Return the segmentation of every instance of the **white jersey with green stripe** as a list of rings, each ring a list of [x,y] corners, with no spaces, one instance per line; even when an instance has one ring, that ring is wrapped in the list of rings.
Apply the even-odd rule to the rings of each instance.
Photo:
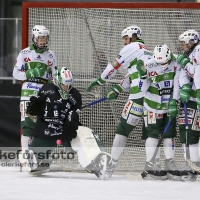
[[[144,61],[150,59],[153,55],[151,51],[144,45],[142,40],[137,40],[137,41],[123,47],[116,59],[111,63],[108,64],[106,68],[101,75],[101,78],[105,81],[115,76],[116,73],[119,68],[127,69],[129,74],[130,86],[125,86],[130,88],[125,88],[125,90],[130,89],[130,92],[129,99],[136,99],[140,98],[144,96],[144,93],[138,88],[139,78],[138,73],[136,68],[136,64],[139,59],[144,60]]]
[[[190,99],[188,100],[195,101],[196,103],[197,92],[196,92],[199,88],[200,90],[200,52],[200,44],[197,44],[194,48],[192,52],[191,52],[189,56],[190,60],[190,62],[186,65],[184,69],[182,69],[180,74],[180,78],[179,83],[180,81],[180,87],[181,87],[185,84],[189,84],[193,85],[192,86],[192,90],[190,94]],[[185,72],[188,76],[188,79],[184,79],[183,76],[185,76]],[[193,78],[193,83],[191,84],[190,82],[190,78]]]
[[[45,84],[51,79],[52,79],[52,74],[56,73],[57,67],[57,62],[56,57],[53,51],[49,50],[48,50],[41,52],[37,52],[34,48],[32,44],[31,46],[24,49],[20,52],[17,58],[13,71],[13,76],[15,79],[24,81],[22,86],[21,95],[21,100],[29,100],[32,95],[37,96],[38,93],[41,87]],[[26,71],[30,69],[34,69],[37,65],[38,63],[47,67],[52,70],[48,70],[50,71],[45,73],[42,77],[36,78],[31,78],[27,79],[26,76]],[[29,63],[29,65],[24,64]],[[29,69],[26,67],[25,66],[29,67]]]
[[[180,72],[181,67],[174,58],[172,59],[170,63],[167,67],[166,69],[163,69],[160,64],[157,64],[154,59],[154,58],[151,59],[145,62],[145,67],[147,70],[147,77],[144,79],[140,79],[139,86],[139,87],[145,94],[144,101],[144,105],[146,109],[155,113],[161,114],[166,113],[168,112],[168,108],[169,100],[172,98],[178,100],[180,97],[179,92],[180,94],[178,79]]]

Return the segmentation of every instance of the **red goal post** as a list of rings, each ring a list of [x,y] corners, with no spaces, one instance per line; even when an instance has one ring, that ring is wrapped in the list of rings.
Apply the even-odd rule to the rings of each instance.
[[[173,53],[178,53],[179,47],[178,36],[184,31],[190,29],[194,29],[200,32],[200,25],[199,21],[200,11],[200,4],[196,3],[150,3],[94,2],[55,2],[23,2],[22,7],[22,47],[25,48],[31,44],[31,28],[37,24],[44,24],[50,31],[50,49],[56,53],[59,67],[66,66],[72,70],[75,78],[75,86],[82,93],[83,99],[83,104],[86,104],[104,96],[113,83],[119,81],[127,71],[121,69],[113,81],[109,82],[103,86],[97,94],[85,92],[85,88],[91,81],[100,76],[103,69],[105,69],[107,63],[115,59],[123,45],[120,34],[122,30],[128,26],[135,24],[139,26],[142,30],[142,37],[147,45],[152,49],[159,44],[167,44]],[[128,93],[124,93],[120,94],[116,101],[109,101],[96,105],[90,109],[85,109],[81,114],[82,123],[99,134],[109,152],[115,135],[116,128],[124,105],[128,97]],[[143,170],[145,159],[145,151],[144,147],[145,141],[141,139],[141,123],[130,135],[127,141],[127,146],[120,158],[119,164],[117,169],[121,171]],[[177,150],[175,156],[176,160],[181,162],[183,157],[181,151],[181,144],[177,135],[176,142]],[[163,159],[163,152],[160,157]]]

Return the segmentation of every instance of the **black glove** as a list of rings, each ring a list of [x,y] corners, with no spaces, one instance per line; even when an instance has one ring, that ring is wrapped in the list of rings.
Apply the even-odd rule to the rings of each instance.
[[[29,101],[26,112],[31,115],[34,116],[42,114],[44,111],[45,106],[46,102],[45,99],[47,98],[43,97],[38,97],[38,98],[34,96],[33,95],[30,99],[30,103]]]
[[[77,137],[77,133],[76,130],[78,130],[78,123],[73,121],[69,121],[71,122],[65,122],[63,129],[62,137],[62,141],[67,141],[72,140],[72,139]]]

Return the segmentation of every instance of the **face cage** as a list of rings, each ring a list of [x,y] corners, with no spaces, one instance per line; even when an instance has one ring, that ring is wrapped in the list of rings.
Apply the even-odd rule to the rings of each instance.
[[[53,83],[59,88],[58,92],[59,92],[63,100],[64,100],[68,99],[69,93],[72,88],[72,85],[70,85],[68,90],[66,91],[62,89],[61,85],[62,83],[61,84],[55,76],[53,78]]]
[[[49,42],[49,35],[47,36],[47,40],[46,45],[42,48],[38,46],[37,42],[38,38],[37,40],[33,34],[32,41],[34,45],[37,49],[38,50],[46,50],[48,48]],[[36,39],[36,43],[35,41]]]

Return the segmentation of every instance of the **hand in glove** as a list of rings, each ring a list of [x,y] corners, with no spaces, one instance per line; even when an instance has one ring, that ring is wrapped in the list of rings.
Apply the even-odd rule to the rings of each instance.
[[[34,69],[30,69],[26,71],[26,77],[27,79],[31,78],[35,78],[42,77],[45,73],[46,69],[47,71],[47,66],[43,65],[42,66],[39,62],[36,67]]]
[[[96,87],[101,86],[106,82],[100,77],[99,78],[92,82],[86,89],[87,92],[89,92]]]
[[[67,141],[72,140],[72,139],[77,137],[77,133],[76,130],[78,130],[78,123],[73,121],[69,121],[65,122],[63,129],[62,137],[62,141]]]
[[[176,117],[178,113],[177,104],[176,100],[174,99],[170,99],[169,104],[169,109],[168,107],[169,113],[169,119],[171,122],[172,118]]]
[[[33,95],[30,99],[30,103],[29,101],[26,112],[31,115],[34,116],[42,114],[44,111],[44,110],[46,103],[46,99],[45,95],[44,97],[38,97],[38,98],[34,96]]]
[[[113,100],[117,99],[118,95],[122,92],[122,89],[119,84],[117,84],[113,86],[108,92],[106,96],[108,100]]]
[[[144,62],[142,60],[138,60],[136,64],[136,68],[138,72],[138,74],[141,79],[145,79],[147,75],[147,71],[145,67],[144,66]]]
[[[177,58],[177,61],[184,69],[185,67],[190,61],[190,59],[182,54],[179,54]]]
[[[180,92],[180,96],[182,103],[187,102],[189,101],[191,90],[191,86],[188,85],[188,84],[184,84],[186,85],[183,85],[181,91]]]

